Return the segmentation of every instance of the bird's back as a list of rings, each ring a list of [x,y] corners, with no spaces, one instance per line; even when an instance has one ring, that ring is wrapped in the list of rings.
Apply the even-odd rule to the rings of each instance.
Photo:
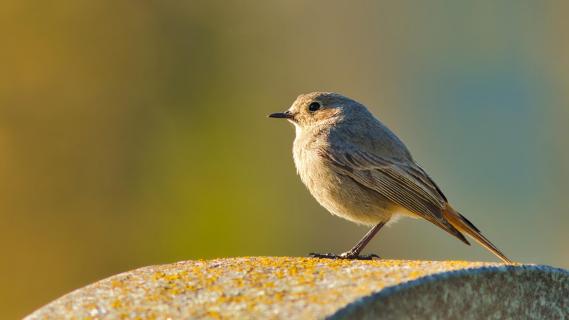
[[[390,129],[369,113],[369,116],[346,119],[340,122],[335,126],[331,128],[328,139],[331,146],[335,147],[348,144],[375,155],[403,162],[413,162],[413,158],[405,145]]]

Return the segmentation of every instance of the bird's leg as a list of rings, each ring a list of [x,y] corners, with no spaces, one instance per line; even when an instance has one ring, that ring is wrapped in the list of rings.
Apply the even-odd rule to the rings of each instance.
[[[380,258],[376,255],[372,254],[368,256],[360,256],[361,251],[364,249],[371,240],[386,223],[382,221],[369,230],[360,241],[358,241],[354,247],[348,251],[341,254],[340,253],[340,257],[346,259],[357,259],[360,257],[370,259],[374,257]]]
[[[383,221],[376,225],[366,233],[362,239],[358,241],[354,247],[348,251],[343,253],[339,255],[331,254],[332,253],[325,254],[311,253],[310,256],[317,258],[340,259],[351,259],[366,260],[370,260],[374,258],[378,258],[380,257],[374,254],[368,255],[360,255],[361,252],[366,246],[370,241],[385,224],[385,222]]]

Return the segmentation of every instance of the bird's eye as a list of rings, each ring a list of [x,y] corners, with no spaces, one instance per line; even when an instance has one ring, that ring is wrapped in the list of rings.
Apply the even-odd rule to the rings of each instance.
[[[316,111],[321,107],[320,103],[316,102],[312,102],[309,106],[309,108],[308,106],[309,111],[313,112]]]

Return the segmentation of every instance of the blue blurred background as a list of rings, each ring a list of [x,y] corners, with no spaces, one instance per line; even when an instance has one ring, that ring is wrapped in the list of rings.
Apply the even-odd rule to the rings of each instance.
[[[312,199],[295,173],[291,153],[294,131],[290,125],[265,118],[268,113],[286,109],[298,94],[313,91],[337,91],[363,102],[405,141],[417,160],[431,174],[454,204],[509,256],[518,261],[569,267],[568,249],[569,131],[569,51],[567,1],[392,1],[166,1],[5,1],[1,4],[0,145],[0,280],[0,318],[20,317],[68,291],[116,273],[141,266],[190,259],[251,255],[304,255],[311,251],[340,252],[352,246],[367,230],[331,216]],[[468,247],[426,222],[403,220],[380,234],[368,248],[386,258],[497,260],[478,246]]]

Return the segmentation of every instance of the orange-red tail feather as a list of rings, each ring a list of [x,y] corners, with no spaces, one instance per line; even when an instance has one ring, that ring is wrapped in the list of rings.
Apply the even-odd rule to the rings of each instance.
[[[508,258],[495,246],[485,237],[481,233],[474,225],[463,216],[455,210],[448,204],[447,207],[443,210],[443,214],[446,220],[453,226],[460,231],[465,233],[471,237],[481,245],[488,250],[498,257],[506,263],[512,263],[512,261]]]

